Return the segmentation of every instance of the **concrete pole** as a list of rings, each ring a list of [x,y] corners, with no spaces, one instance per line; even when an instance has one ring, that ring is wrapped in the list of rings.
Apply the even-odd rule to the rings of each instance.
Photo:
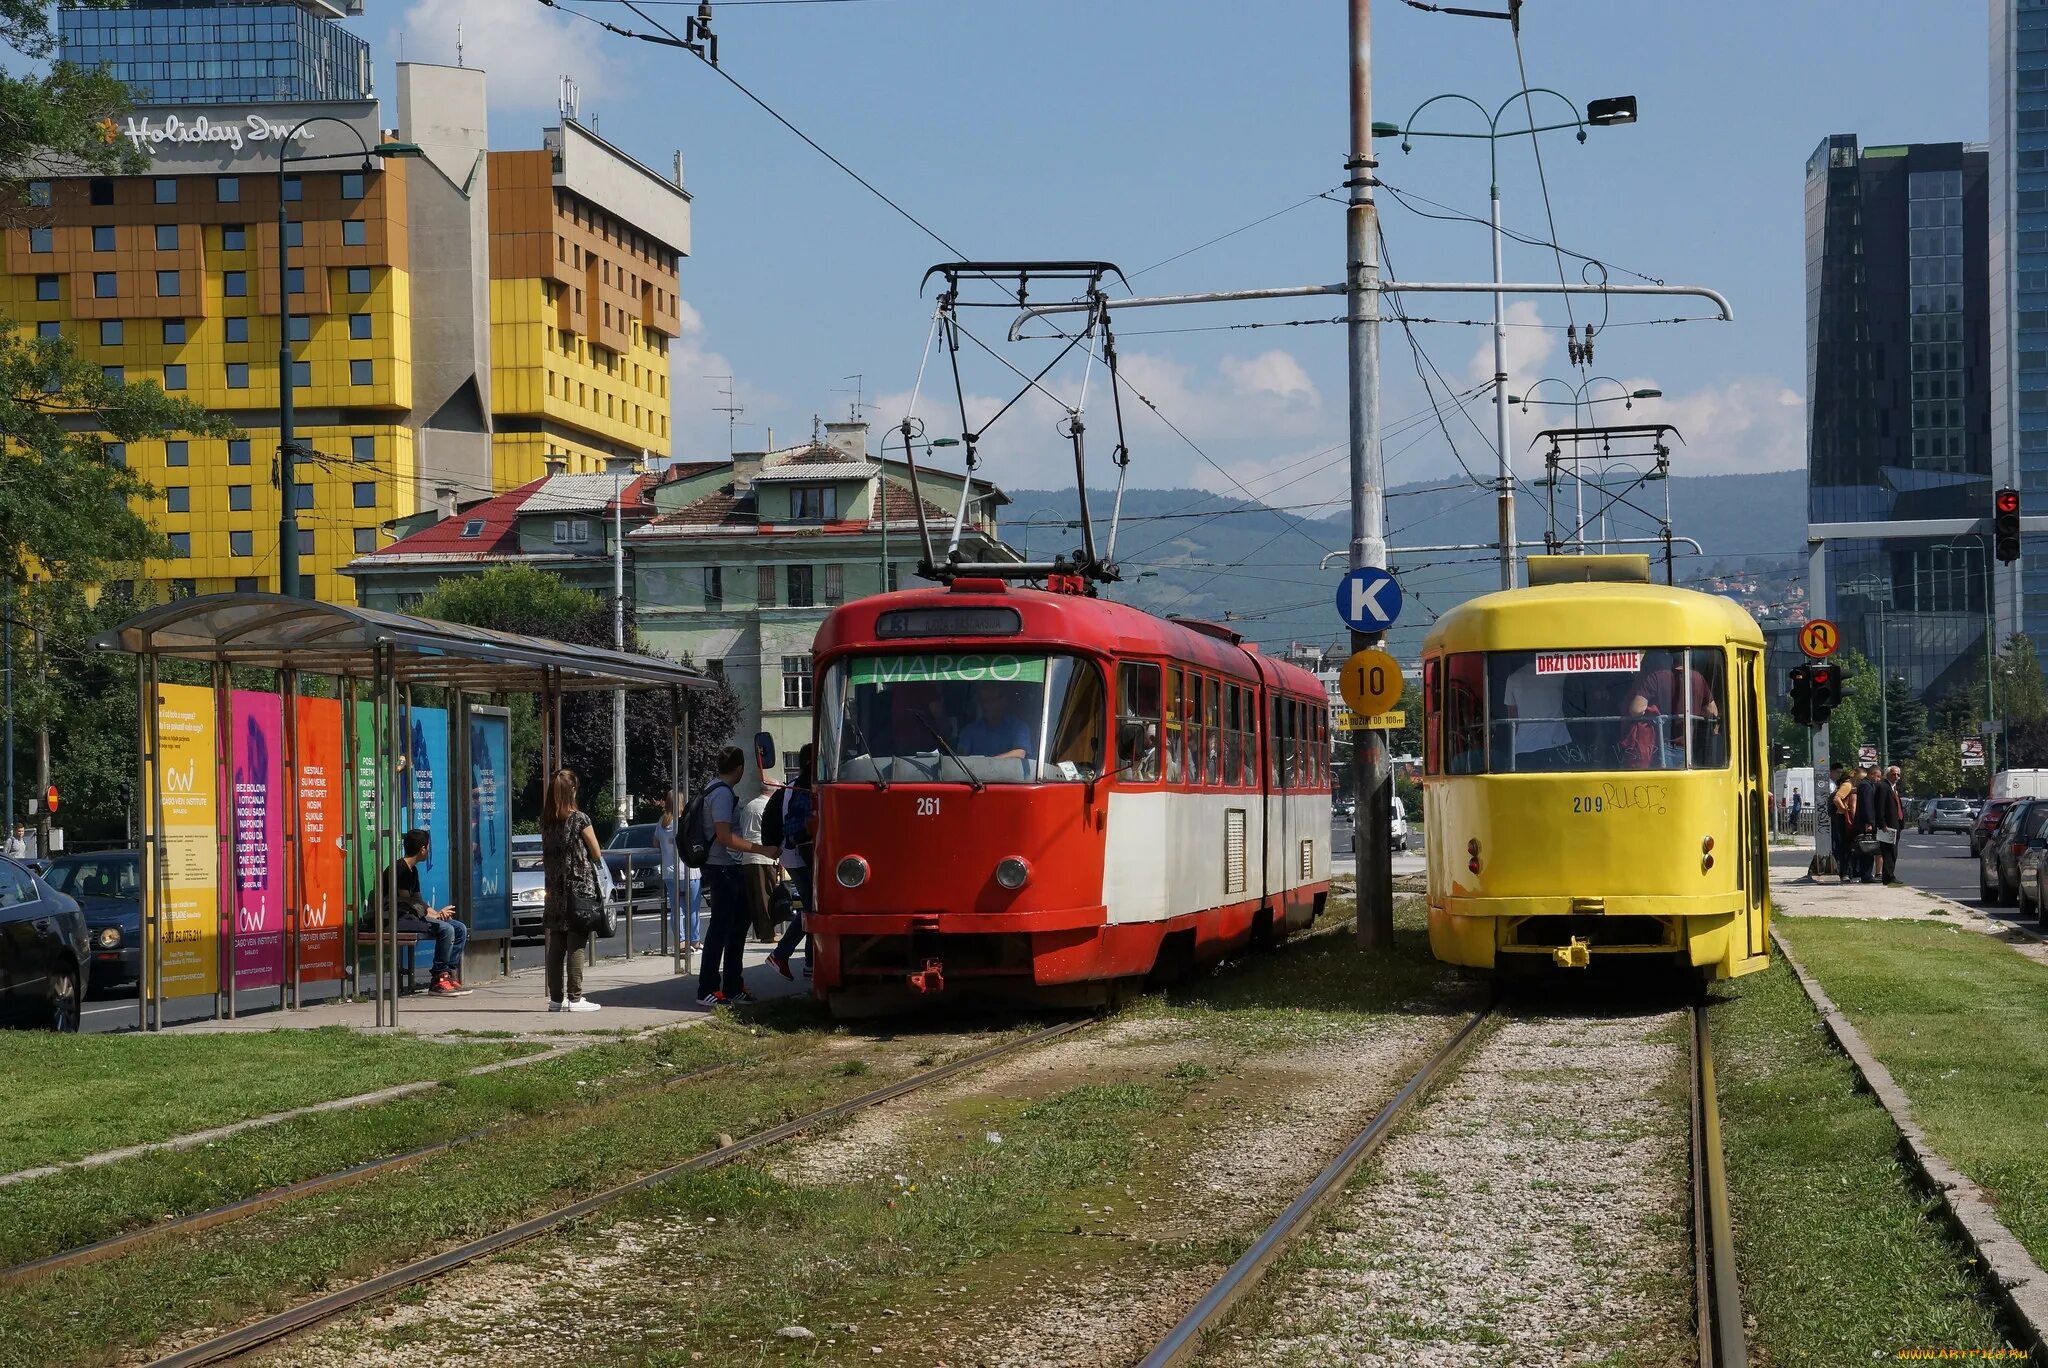
[[[301,592],[298,556],[299,538],[296,503],[293,361],[290,337],[290,282],[286,190],[291,138],[280,149],[276,181],[277,213],[277,284],[279,292],[278,318],[280,330],[278,349],[279,420],[278,475],[281,504],[279,527],[279,594],[296,598]]]
[[[1347,161],[1346,267],[1349,398],[1349,459],[1352,490],[1350,563],[1353,568],[1385,567],[1384,470],[1380,439],[1379,390],[1379,273],[1377,212],[1372,193],[1376,163],[1372,151],[1370,0],[1349,0],[1350,67],[1349,71],[1350,155]],[[1356,932],[1360,947],[1385,951],[1393,945],[1390,819],[1392,784],[1384,734],[1374,729],[1354,736],[1354,789],[1360,838],[1355,852],[1357,901]],[[1353,632],[1353,651],[1378,645],[1385,634]]]
[[[625,648],[624,577],[623,552],[623,492],[625,485],[624,473],[615,470],[614,526],[613,530],[614,608],[614,627],[615,649],[623,652]],[[627,804],[626,755],[626,697],[624,689],[614,691],[613,724],[613,792],[615,813],[620,827],[630,820]],[[629,920],[632,911],[631,889],[629,883],[627,901]]]
[[[1515,494],[1511,464],[1509,407],[1507,401],[1505,295],[1499,288],[1503,282],[1503,239],[1497,171],[1490,192],[1490,221],[1493,275],[1493,332],[1497,459],[1500,589],[1507,590],[1516,587],[1516,545]],[[1490,154],[1495,145],[1489,141]]]

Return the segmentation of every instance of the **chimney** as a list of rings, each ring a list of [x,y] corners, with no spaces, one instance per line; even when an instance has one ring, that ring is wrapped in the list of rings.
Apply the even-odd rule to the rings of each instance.
[[[631,455],[615,455],[605,457],[605,473],[617,476],[621,475],[629,477],[637,473],[639,458]]]
[[[868,424],[864,421],[836,421],[825,423],[825,444],[837,450],[846,461],[853,462],[865,462],[868,458]]]
[[[458,491],[455,486],[442,484],[435,487],[435,506],[440,519],[448,519],[456,516]]]
[[[550,454],[546,457],[544,464],[546,475],[551,476],[565,474],[567,470],[567,456]]]
[[[760,452],[735,453],[732,458],[733,472],[733,481],[736,489],[745,488],[762,469],[765,453]]]

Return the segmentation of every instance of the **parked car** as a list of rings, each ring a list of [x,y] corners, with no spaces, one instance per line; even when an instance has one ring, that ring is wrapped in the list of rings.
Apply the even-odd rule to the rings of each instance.
[[[656,823],[626,825],[615,832],[605,848],[605,859],[611,871],[615,902],[625,905],[628,867],[630,862],[632,887],[630,895],[632,910],[641,914],[662,912],[665,905],[665,888],[661,875],[661,854]]]
[[[1396,852],[1406,852],[1409,848],[1410,831],[1404,804],[1400,796],[1391,796],[1390,842]],[[1357,819],[1355,813],[1352,817],[1354,852],[1358,849]]]
[[[2018,799],[1993,799],[1983,805],[1971,829],[1971,853],[1974,858],[1980,856],[1984,846],[1999,828],[2009,810]]]
[[[1980,855],[1980,902],[1989,905],[2006,905],[2018,900],[2021,890],[2020,861],[2029,844],[2040,836],[2043,824],[2048,821],[2048,800],[2020,799],[2011,802],[1996,832],[1985,843]]]
[[[90,974],[88,936],[84,914],[75,900],[51,887],[22,863],[0,857],[0,1019],[7,1023],[73,1033],[79,1028],[81,1006]]]
[[[512,888],[511,906],[512,932],[514,940],[538,940],[544,937],[543,915],[545,899],[542,836],[536,835],[514,835],[511,840]]]
[[[120,851],[63,855],[54,860],[43,878],[51,887],[76,901],[85,917],[92,960],[91,982],[95,991],[139,984],[142,970],[140,863],[138,851]]]
[[[1969,802],[1959,798],[1934,798],[1920,803],[1917,821],[1919,833],[1926,834],[1942,831],[1966,833],[1971,830],[1974,819]]]

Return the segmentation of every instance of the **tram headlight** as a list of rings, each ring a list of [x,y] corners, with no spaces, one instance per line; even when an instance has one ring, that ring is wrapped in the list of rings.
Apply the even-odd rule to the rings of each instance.
[[[842,858],[837,864],[835,873],[837,880],[842,886],[850,889],[859,887],[865,883],[869,874],[869,865],[861,856],[849,855]]]
[[[1029,881],[1030,865],[1023,858],[1013,856],[1001,860],[995,868],[995,879],[1002,888],[1013,892],[1019,890]]]

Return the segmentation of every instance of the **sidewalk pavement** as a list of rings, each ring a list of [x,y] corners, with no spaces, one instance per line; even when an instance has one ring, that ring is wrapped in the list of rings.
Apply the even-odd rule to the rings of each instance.
[[[1771,870],[1771,897],[1775,914],[1789,918],[1810,917],[1930,921],[1969,928],[2000,940],[2028,958],[2048,965],[2048,938],[2029,926],[1978,907],[1905,884],[1842,883],[1833,875],[1814,877],[1796,866],[1774,866]]]
[[[524,970],[482,983],[465,997],[436,997],[422,991],[399,996],[397,1029],[428,1037],[484,1032],[534,1038],[591,1037],[692,1025],[709,1018],[710,1011],[696,1004],[698,956],[690,958],[691,971],[677,978],[672,957],[659,954],[599,960],[585,968],[584,993],[604,1010],[585,1014],[550,1013],[541,969]],[[169,1032],[200,1033],[242,1032],[339,1026],[374,1032],[375,1004],[366,999],[353,1002],[330,1001],[292,1011],[276,1010],[241,1014],[234,1020],[204,1020],[168,1027]],[[771,945],[749,943],[746,955],[745,985],[762,1000],[808,994],[810,982],[802,977],[801,953],[792,962],[795,980],[786,980],[766,962]]]

